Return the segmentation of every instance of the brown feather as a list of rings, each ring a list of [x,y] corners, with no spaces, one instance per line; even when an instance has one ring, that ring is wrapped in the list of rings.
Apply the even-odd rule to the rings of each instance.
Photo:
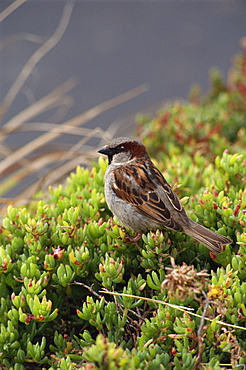
[[[112,189],[118,197],[128,203],[132,204],[139,213],[151,219],[164,227],[178,231],[183,231],[182,226],[172,218],[169,209],[172,208],[181,213],[188,218],[178,198],[157,168],[154,167],[153,163],[149,161],[150,165],[148,167],[149,173],[147,172],[146,165],[146,160],[142,159],[138,159],[132,164],[127,164],[117,168],[114,171],[115,185]],[[163,186],[162,187],[170,203],[169,207],[167,207],[156,191],[156,184]],[[135,170],[137,164],[138,171]]]
[[[221,252],[223,245],[233,242],[228,238],[218,234],[189,219],[177,196],[158,169],[153,164],[150,160],[146,161],[146,157],[134,160],[134,163],[130,163],[117,168],[114,171],[115,185],[113,189],[116,195],[121,199],[128,203],[133,205],[136,211],[154,221],[161,226],[181,232],[183,232],[202,243],[214,253],[217,254]],[[160,197],[157,190],[160,185],[166,196],[165,201]],[[164,203],[168,201],[169,205]],[[169,211],[173,208],[173,212]],[[136,170],[137,165],[138,171]]]
[[[232,241],[228,238],[215,233],[190,219],[187,215],[176,194],[160,172],[151,161],[144,145],[138,140],[123,137],[114,139],[106,146],[102,148],[99,152],[108,156],[110,165],[112,169],[108,169],[110,176],[110,185],[109,198],[111,189],[116,196],[111,198],[110,202],[111,206],[110,209],[114,211],[114,207],[121,209],[117,205],[117,199],[124,202],[132,206],[132,214],[128,221],[128,215],[126,212],[122,218],[122,223],[138,231],[148,231],[148,224],[152,228],[163,227],[185,233],[202,243],[216,254],[221,252],[224,244],[230,244]],[[121,216],[120,212],[115,212],[120,220]],[[138,213],[140,223],[137,226]],[[135,220],[135,225],[131,224],[131,220]],[[124,207],[129,211],[130,207]],[[141,215],[143,220],[141,221]]]

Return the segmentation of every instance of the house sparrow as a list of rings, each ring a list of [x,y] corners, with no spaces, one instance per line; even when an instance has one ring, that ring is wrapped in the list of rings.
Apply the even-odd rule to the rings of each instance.
[[[114,139],[107,145],[97,152],[108,156],[109,164],[105,174],[105,195],[108,206],[114,215],[124,227],[131,229],[138,232],[144,232],[164,228],[174,230],[185,233],[203,244],[215,254],[221,253],[223,245],[232,243],[232,240],[224,236],[217,234],[194,221],[189,218],[186,213],[177,196],[158,169],[153,164],[147,152],[146,148],[141,141],[124,137]]]

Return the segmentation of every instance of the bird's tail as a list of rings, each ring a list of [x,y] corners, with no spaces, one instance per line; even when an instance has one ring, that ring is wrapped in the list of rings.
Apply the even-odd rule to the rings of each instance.
[[[217,254],[221,253],[223,249],[223,245],[229,244],[232,243],[232,240],[222,235],[218,234],[203,226],[199,224],[194,221],[190,220],[191,222],[188,228],[186,230],[185,228],[185,233],[203,244],[210,250],[215,254]]]

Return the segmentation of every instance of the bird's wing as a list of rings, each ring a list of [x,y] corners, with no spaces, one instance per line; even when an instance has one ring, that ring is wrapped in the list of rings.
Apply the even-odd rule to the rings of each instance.
[[[139,213],[149,218],[158,224],[162,225],[165,227],[179,231],[183,231],[183,228],[179,222],[180,218],[174,215],[178,213],[184,219],[188,218],[178,198],[157,168],[150,162],[138,160],[137,163],[128,164],[117,168],[113,171],[114,175],[113,187],[112,189],[118,197],[128,203],[132,204]]]

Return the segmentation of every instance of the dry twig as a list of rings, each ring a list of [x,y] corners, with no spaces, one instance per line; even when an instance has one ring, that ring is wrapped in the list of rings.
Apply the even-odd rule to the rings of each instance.
[[[0,121],[9,109],[15,98],[23,86],[25,82],[32,72],[37,63],[58,43],[66,30],[72,13],[73,8],[73,4],[70,2],[66,2],[64,8],[62,16],[59,24],[53,35],[38,49],[36,51],[30,58],[25,65],[6,95],[0,108]]]
[[[56,88],[46,96],[30,105],[8,120],[0,129],[0,171],[1,187],[0,196],[2,196],[0,203],[4,205],[3,213],[8,201],[3,195],[18,188],[18,198],[9,200],[9,202],[17,204],[29,202],[35,192],[48,185],[63,181],[64,176],[70,172],[79,164],[89,166],[90,160],[96,156],[95,148],[88,144],[90,139],[95,138],[106,141],[112,138],[117,129],[116,124],[110,127],[106,132],[99,128],[92,129],[79,127],[106,111],[137,96],[146,91],[147,85],[142,85],[94,107],[58,125],[56,122],[60,122],[71,105],[73,100],[67,93],[74,87],[75,81],[71,79]],[[15,98],[39,61],[58,43],[66,30],[72,13],[73,5],[69,0],[65,5],[61,19],[53,35],[37,49],[25,64],[17,78],[7,93],[0,107],[0,118],[10,109]],[[31,132],[40,131],[46,132],[36,137],[24,145],[13,148],[7,144],[7,140],[14,134],[26,131]],[[64,144],[59,148],[57,139],[67,134],[81,136],[80,140],[72,146]],[[52,122],[34,122],[39,115],[55,108]],[[1,21],[25,1],[17,0],[8,8],[0,14]],[[42,38],[36,36],[30,38],[35,42],[41,42]],[[24,190],[18,185],[23,183],[27,184],[27,180],[29,181]],[[9,38],[12,42],[16,38]],[[2,43],[2,48],[6,44]]]
[[[0,22],[1,22],[6,18],[15,10],[20,6],[28,0],[17,0],[12,3],[0,13]]]

